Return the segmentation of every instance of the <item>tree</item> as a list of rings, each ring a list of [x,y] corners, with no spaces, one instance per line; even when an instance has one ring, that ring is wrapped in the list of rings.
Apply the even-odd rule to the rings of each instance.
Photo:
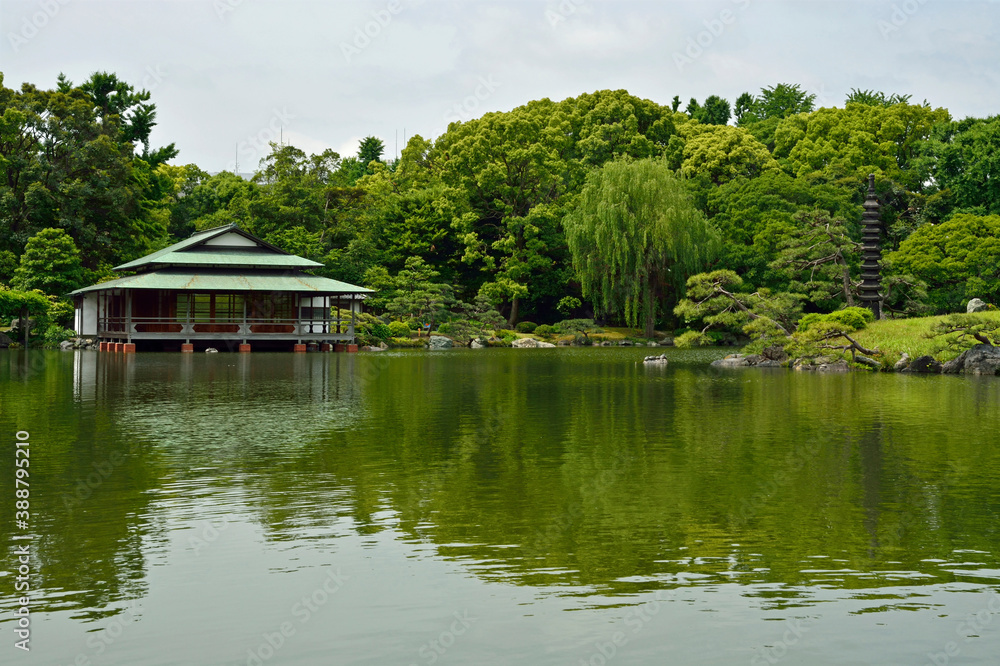
[[[682,173],[688,177],[705,175],[716,185],[724,183],[739,177],[754,178],[768,171],[775,172],[779,171],[779,166],[765,146],[744,129],[723,125],[714,125],[690,130],[692,134],[683,149]]]
[[[833,218],[821,211],[799,212],[794,218],[795,226],[786,228],[778,244],[779,256],[772,262],[771,267],[782,272],[790,280],[789,291],[807,294],[809,300],[817,304],[823,309],[835,309],[843,302],[848,307],[853,307],[856,288],[860,284],[851,277],[852,268],[857,272],[861,245],[850,237],[846,222],[839,218]]]
[[[685,110],[689,117],[703,124],[720,125],[726,125],[732,115],[731,108],[728,101],[716,95],[712,95],[706,98],[704,105],[699,105],[696,99],[692,98]]]
[[[928,139],[920,148],[921,164],[933,180],[935,190],[948,196],[948,209],[945,214],[953,209],[961,211],[994,214],[1000,214],[1000,115],[983,119],[968,118],[958,122],[942,123],[935,127]]]
[[[431,328],[446,317],[448,308],[456,302],[450,285],[434,281],[440,274],[425,263],[421,257],[414,256],[407,259],[404,268],[394,276],[390,276],[383,266],[375,267],[366,272],[364,283],[369,287],[378,291],[378,300],[372,304],[383,309],[397,320],[404,321],[414,321],[420,324],[431,324]]]
[[[846,187],[856,188],[871,173],[901,184],[911,191],[921,191],[926,176],[917,160],[919,144],[930,135],[935,125],[950,120],[947,110],[906,104],[896,104],[888,107],[853,104],[844,109],[824,108],[811,113],[793,116],[781,121],[774,133],[774,156],[788,173],[797,176],[809,176],[829,182],[840,182]]]
[[[692,276],[687,280],[687,297],[679,302],[674,311],[686,324],[702,321],[705,325],[698,335],[686,337],[693,345],[706,343],[705,333],[712,327],[742,332],[759,337],[787,336],[800,316],[802,296],[783,292],[774,294],[767,290],[754,291],[734,271],[722,269]]]
[[[916,229],[911,236],[902,242],[898,250],[887,255],[884,260],[890,270],[898,274],[911,275],[926,283],[929,302],[936,312],[944,313],[962,310],[969,299],[976,297],[992,302],[1000,302],[1000,215],[979,216],[967,214],[958,214],[942,224],[926,224]]]
[[[816,96],[805,91],[797,84],[790,84],[780,83],[760,90],[759,95],[754,96],[749,93],[743,93],[737,100],[737,113],[738,123],[742,126],[750,123],[759,122],[772,118],[784,118],[796,114],[809,112],[813,110]]]
[[[358,155],[358,159],[365,168],[372,162],[381,160],[384,150],[384,142],[379,138],[372,136],[368,136],[360,141]]]
[[[26,291],[38,289],[45,293],[62,297],[83,285],[84,277],[80,254],[72,238],[62,229],[48,228],[38,232],[29,240],[14,277],[14,284],[19,288]]]
[[[593,298],[597,313],[622,313],[631,327],[643,320],[646,337],[653,337],[655,322],[665,300],[680,294],[687,276],[698,271],[716,256],[719,246],[718,233],[694,206],[683,184],[661,160],[647,159],[633,162],[617,161],[609,163],[589,176],[580,196],[578,206],[564,221],[567,239],[585,296]]]
[[[845,101],[845,107],[849,104],[853,103],[866,105],[887,107],[896,104],[908,104],[912,95],[893,94],[887,97],[884,92],[871,90],[864,90],[852,88]]]
[[[27,318],[32,314],[40,315],[48,311],[51,303],[45,295],[36,290],[29,291],[13,290],[6,286],[0,284],[0,318],[19,317],[19,329],[23,335],[23,344],[27,348],[28,338],[28,331]]]
[[[153,201],[158,199],[152,165],[174,152],[145,150],[142,155],[135,155],[135,142],[141,142],[152,126],[153,105],[146,103],[147,93],[130,93],[130,87],[108,77],[97,77],[83,87],[74,87],[63,78],[56,90],[43,90],[25,83],[18,92],[5,87],[0,74],[0,249],[20,255],[28,239],[42,228],[63,228],[73,237],[88,268],[135,258],[166,241],[166,230],[161,219],[152,214]]]

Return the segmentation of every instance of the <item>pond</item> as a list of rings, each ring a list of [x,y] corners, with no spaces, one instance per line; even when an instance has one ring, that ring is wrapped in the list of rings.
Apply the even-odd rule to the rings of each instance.
[[[755,369],[722,371],[708,365],[726,350],[667,350],[668,366],[643,366],[644,348],[558,348],[383,352],[366,354],[190,354],[12,351],[0,353],[0,424],[3,434],[0,588],[0,662],[50,665],[339,664],[996,664],[1000,640],[1000,379],[986,377],[867,374],[826,375]],[[30,527],[19,529],[14,519],[15,441],[18,431],[30,442]],[[30,543],[30,653],[16,649],[18,548]]]

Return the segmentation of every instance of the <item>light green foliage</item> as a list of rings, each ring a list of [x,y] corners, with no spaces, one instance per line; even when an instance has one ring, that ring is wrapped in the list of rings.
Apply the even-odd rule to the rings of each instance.
[[[930,335],[937,339],[939,350],[949,350],[956,355],[963,350],[979,344],[984,344],[994,346],[1000,346],[1000,321],[993,317],[979,313],[961,313],[950,315],[932,326]]]
[[[700,346],[709,346],[713,344],[713,340],[705,333],[700,331],[688,331],[674,338],[674,345],[678,348],[690,348]]]
[[[263,240],[291,254],[315,260],[322,255],[322,245],[319,232],[311,233],[306,231],[304,227],[296,226],[269,233]]]
[[[577,297],[568,296],[561,298],[555,309],[565,317],[569,317],[574,311],[581,307],[582,303]]]
[[[371,326],[371,333],[373,337],[383,341],[387,340],[394,335],[393,334],[391,327],[381,322],[377,322]]]
[[[585,296],[592,298],[598,313],[622,313],[631,327],[643,319],[646,337],[652,337],[656,319],[666,299],[679,293],[687,276],[701,269],[716,256],[720,244],[717,232],[694,206],[683,184],[662,161],[649,159],[632,162],[612,162],[591,174],[580,196],[578,208],[564,220],[567,239]]]
[[[408,322],[396,320],[390,322],[387,327],[391,337],[398,338],[408,337],[411,333],[411,328]]]
[[[14,276],[14,285],[23,290],[38,289],[48,294],[63,296],[82,286],[84,276],[80,254],[72,238],[63,229],[47,228],[39,231],[29,239]]]
[[[456,218],[453,224],[466,249],[462,260],[483,270],[488,287],[485,293],[510,305],[509,324],[517,323],[521,301],[558,298],[573,275],[558,266],[566,261],[565,246],[559,223],[583,181],[588,167],[599,166],[618,157],[642,158],[665,154],[675,145],[676,124],[684,119],[667,108],[620,91],[601,91],[556,103],[543,99],[505,113],[490,113],[469,122],[452,124],[435,145],[428,159],[441,167],[442,177],[447,185],[465,188],[473,213]]]
[[[23,332],[24,340],[27,341],[27,332],[23,322],[32,315],[41,316],[45,315],[51,306],[51,301],[42,292],[37,290],[29,291],[13,290],[4,285],[0,285],[0,318],[6,319],[18,318],[23,324],[18,328]]]
[[[723,125],[707,125],[699,127],[695,125],[687,125],[683,133],[689,135],[683,151],[682,173],[688,177],[705,176],[717,185],[728,182],[739,177],[754,178],[764,173],[779,171],[779,166],[765,146],[744,129]]]
[[[66,328],[56,323],[52,323],[46,328],[43,336],[43,340],[46,346],[54,346],[63,341],[76,337],[75,330]]]
[[[980,216],[960,214],[941,224],[921,226],[907,239],[900,244],[899,250],[886,256],[885,260],[894,273],[911,275],[926,283],[929,302],[936,312],[943,313],[963,310],[965,302],[975,297],[994,302],[1000,300],[1000,215]]]
[[[870,309],[859,307],[848,307],[843,309],[826,314],[811,313],[805,315],[799,320],[797,332],[806,332],[811,328],[825,322],[832,322],[843,327],[849,332],[863,329],[874,320],[874,316]]]
[[[889,107],[852,104],[845,109],[824,108],[811,113],[792,116],[782,121],[775,130],[773,155],[788,173],[797,176],[810,176],[855,187],[873,173],[901,184],[911,190],[920,190],[924,177],[914,162],[919,143],[928,137],[936,124],[950,120],[947,110],[899,103]]]

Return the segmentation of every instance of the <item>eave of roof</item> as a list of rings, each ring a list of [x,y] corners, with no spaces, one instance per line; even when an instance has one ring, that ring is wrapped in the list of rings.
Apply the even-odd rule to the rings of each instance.
[[[196,292],[221,291],[226,292],[293,292],[321,294],[363,294],[374,293],[372,290],[336,280],[308,274],[297,270],[280,273],[261,271],[257,272],[216,270],[193,271],[178,269],[167,269],[136,274],[97,284],[77,290],[71,294],[81,294],[89,292],[117,288],[170,290]]]

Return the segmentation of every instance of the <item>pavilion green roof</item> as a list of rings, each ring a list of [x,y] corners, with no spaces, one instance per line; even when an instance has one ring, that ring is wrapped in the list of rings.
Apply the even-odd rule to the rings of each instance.
[[[275,269],[302,269],[319,267],[323,264],[302,257],[290,254],[245,232],[234,225],[227,225],[196,233],[186,239],[151,254],[115,267],[114,271],[129,271],[160,268],[169,266],[202,267],[212,266]],[[253,245],[214,245],[209,242],[228,234],[235,234],[250,241]]]

